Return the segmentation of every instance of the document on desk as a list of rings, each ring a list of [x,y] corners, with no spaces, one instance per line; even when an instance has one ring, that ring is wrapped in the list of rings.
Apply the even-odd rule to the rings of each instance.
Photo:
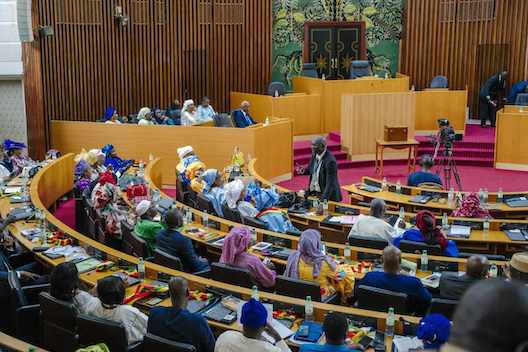
[[[335,216],[331,217],[328,221],[332,223],[335,223],[349,225],[353,225],[357,220],[358,216],[345,215],[343,216]]]
[[[6,187],[5,189],[4,187],[3,193],[7,195],[19,193],[23,190],[22,189],[21,187]]]
[[[469,226],[455,225],[451,225],[449,233],[450,236],[458,237],[469,238],[471,233],[471,227]]]

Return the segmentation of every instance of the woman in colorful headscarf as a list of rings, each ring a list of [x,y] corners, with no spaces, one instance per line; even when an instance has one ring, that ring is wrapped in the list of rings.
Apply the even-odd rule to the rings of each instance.
[[[108,167],[112,167],[113,172],[117,174],[118,172],[122,174],[127,169],[133,164],[133,160],[124,160],[119,157],[113,145],[112,144],[108,144],[103,147],[101,151],[105,156],[105,165],[108,169]]]
[[[92,149],[87,153],[87,157],[86,161],[89,163],[93,170],[99,174],[107,171],[107,168],[105,166],[105,154],[100,150],[102,149]]]
[[[490,214],[488,210],[482,208],[480,200],[477,194],[471,193],[464,198],[459,208],[453,211],[452,216],[457,217],[480,218],[490,217]]]
[[[4,143],[0,144],[0,182],[4,182],[8,180],[11,176],[11,174],[13,170],[13,166],[11,161],[4,150]]]
[[[183,107],[181,111],[181,125],[184,126],[189,126],[194,125],[197,121],[197,114],[195,105],[193,100],[189,99],[184,102]]]
[[[6,152],[9,159],[12,165],[13,170],[12,171],[12,176],[16,176],[20,174],[24,168],[24,167],[32,165],[32,160],[28,156],[23,154],[25,148],[27,148],[25,144],[20,142],[16,142],[8,139],[6,139],[3,144],[5,152]]]
[[[78,191],[82,193],[85,189],[89,188],[92,181],[92,177],[93,173],[91,168],[88,162],[84,160],[80,160],[76,165],[74,174],[75,178],[75,187]]]
[[[112,106],[108,106],[105,110],[105,115],[104,113],[103,121],[107,124],[121,124],[121,123],[118,119],[117,109],[116,108]]]
[[[180,160],[176,168],[181,177],[184,184],[190,185],[192,180],[196,177],[201,175],[206,169],[206,165],[196,156],[192,147],[190,146],[186,146],[184,147],[178,148],[177,152]]]
[[[143,107],[138,113],[137,120],[138,118],[138,125],[144,125],[142,126],[148,125],[152,125],[156,124],[152,121],[152,113],[149,107]]]
[[[249,270],[251,277],[260,285],[267,288],[275,285],[276,272],[273,270],[273,264],[269,264],[269,267],[264,264],[259,258],[252,254],[248,253],[248,249],[251,241],[251,237],[249,229],[244,227],[233,227],[226,237],[224,241],[220,263],[226,264],[232,266]]]
[[[323,296],[339,292],[343,302],[352,294],[354,286],[354,278],[348,275],[341,277],[337,272],[337,264],[334,259],[324,254],[322,248],[321,236],[319,231],[313,229],[309,229],[302,232],[299,241],[297,250],[290,254],[284,275],[291,278],[309,281],[319,282]]]
[[[445,235],[436,225],[436,220],[434,215],[430,211],[422,210],[416,216],[416,227],[406,230],[401,237],[395,238],[394,243],[395,247],[399,247],[400,241],[405,240],[425,243],[429,245],[440,245],[444,255],[452,257],[458,257],[458,249],[456,245],[453,241],[447,239]]]

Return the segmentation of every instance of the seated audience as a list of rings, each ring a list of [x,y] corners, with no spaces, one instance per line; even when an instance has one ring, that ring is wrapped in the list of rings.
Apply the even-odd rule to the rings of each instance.
[[[240,108],[233,111],[232,114],[232,118],[236,128],[243,128],[256,124],[257,122],[250,116],[249,111],[250,103],[247,101],[243,101],[241,104]]]
[[[506,266],[504,271],[507,277],[511,280],[517,281],[522,284],[528,285],[528,252],[521,252],[513,254],[510,261]]]
[[[452,212],[451,216],[456,217],[482,218],[491,217],[489,211],[481,207],[481,203],[478,194],[472,193],[464,197],[460,206]]]
[[[418,278],[400,273],[401,251],[397,248],[393,246],[387,246],[383,251],[383,272],[376,271],[368,272],[363,279],[356,281],[356,288],[361,285],[369,286],[407,294],[409,301],[408,307],[414,311],[414,313],[423,314],[429,306],[432,296]]]
[[[146,334],[148,317],[132,305],[124,304],[125,294],[125,284],[122,279],[116,276],[108,276],[97,281],[97,297],[92,297],[85,305],[86,314],[124,324],[129,345],[142,341],[145,334]]]
[[[405,231],[403,235],[394,239],[394,245],[398,247],[401,240],[405,240],[425,243],[429,245],[440,245],[443,252],[443,255],[453,257],[458,257],[458,249],[455,242],[447,239],[445,235],[436,225],[435,216],[430,211],[422,210],[416,216],[416,228],[412,228]]]
[[[81,194],[85,190],[89,188],[93,180],[91,175],[96,175],[91,168],[87,161],[81,159],[76,165],[74,173],[75,181],[75,187]]]
[[[180,103],[178,99],[174,99],[170,106],[166,109],[167,115],[173,119],[176,125],[180,125],[181,109]]]
[[[421,319],[416,333],[417,337],[423,342],[423,346],[425,350],[434,350],[436,351],[446,343],[449,337],[451,327],[451,323],[446,317],[441,314],[430,314]]]
[[[249,229],[245,227],[234,227],[225,238],[220,259],[220,263],[248,270],[253,279],[260,285],[267,288],[275,286],[276,273],[274,270],[274,265],[270,262],[266,265],[256,256],[247,252],[251,242],[251,235]]]
[[[198,176],[202,174],[206,169],[206,165],[197,157],[193,150],[192,146],[186,146],[177,149],[177,153],[180,159],[180,161],[176,167],[178,173],[181,177],[184,184],[186,185],[190,185],[193,179]]]
[[[442,186],[442,182],[440,177],[436,174],[432,172],[432,167],[433,169],[434,163],[433,158],[429,155],[426,154],[421,157],[420,166],[421,164],[421,171],[414,172],[408,176],[408,180],[407,184],[410,186],[416,187],[424,183],[433,183]]]
[[[302,344],[298,352],[357,352],[362,351],[362,348],[355,348],[346,344],[346,340],[348,335],[348,319],[343,313],[337,312],[329,312],[326,316],[322,326],[325,338],[325,344]]]
[[[183,107],[181,111],[181,125],[184,126],[191,126],[199,122],[198,119],[195,105],[193,100],[189,99],[184,102]]]
[[[162,110],[158,108],[154,108],[153,111],[153,122],[157,124],[161,124],[162,122],[162,118],[163,114]]]
[[[100,175],[98,182],[92,191],[91,198],[92,204],[99,217],[104,220],[104,225],[105,243],[113,247],[119,247],[121,232],[121,221],[125,219],[128,214],[123,213],[117,206],[117,202],[119,198],[119,190],[117,186],[115,177],[111,173],[107,172]]]
[[[50,277],[50,294],[56,299],[74,304],[80,313],[87,314],[87,305],[92,302],[94,298],[90,293],[79,289],[80,282],[79,275],[76,265],[72,262],[63,262],[54,268]]]
[[[13,165],[4,148],[4,143],[0,143],[0,182],[5,182],[11,177],[13,170]]]
[[[353,226],[349,234],[349,235],[380,238],[387,241],[389,244],[393,242],[394,237],[398,234],[395,228],[385,221],[386,203],[381,199],[373,199],[370,205],[370,215],[366,215],[360,214]]]
[[[121,122],[117,113],[117,109],[115,108],[116,107],[108,106],[105,111],[104,118],[103,116],[103,121],[107,124],[121,124]]]
[[[492,279],[481,281],[469,288],[462,298],[455,312],[448,342],[440,351],[445,352],[504,352],[508,351],[525,352],[528,347],[528,337],[526,327],[528,319],[528,293],[527,288],[516,283],[497,279]]]
[[[216,169],[206,169],[200,176],[193,179],[191,183],[191,188],[197,193],[204,193],[209,192],[212,188],[221,186],[222,180],[223,175]]]
[[[122,173],[128,169],[129,167],[133,165],[133,160],[124,160],[119,157],[113,145],[111,144],[107,144],[101,150],[105,157],[104,165],[107,169],[111,168],[114,173]]]
[[[287,344],[273,328],[267,324],[268,312],[262,303],[254,299],[251,299],[242,306],[240,321],[242,325],[242,332],[234,330],[229,330],[224,332],[219,336],[214,349],[215,352],[287,352],[291,351]],[[263,331],[275,340],[275,343],[268,342],[263,336]]]
[[[177,124],[176,123],[173,118],[170,117],[166,114],[162,114],[160,118],[161,120],[162,121],[158,124],[164,125],[168,125],[172,126]]]
[[[155,124],[153,120],[152,119],[152,113],[149,107],[143,107],[138,113],[137,120],[138,118],[138,125],[148,126],[149,125],[153,125]]]
[[[26,144],[6,139],[3,144],[4,150],[8,157],[12,167],[11,176],[17,176],[22,173],[24,167],[30,166],[33,162],[28,156],[24,154],[24,149],[28,148],[24,145]],[[3,164],[6,166],[6,163]]]
[[[177,257],[182,261],[183,271],[193,273],[209,269],[209,265],[206,259],[200,258],[195,252],[192,240],[181,234],[178,230],[183,224],[182,216],[179,210],[175,209],[170,209],[165,215],[165,229],[160,232],[156,238],[156,248],[157,248],[173,256]]]
[[[215,169],[208,169],[199,177],[202,188],[201,192],[212,204],[216,214],[221,217],[225,216],[223,215],[222,205],[225,201],[225,191],[223,187],[223,177],[222,173]],[[193,183],[199,178],[194,178]],[[193,189],[196,191],[196,185]]]
[[[198,107],[197,112],[197,116],[198,120],[203,122],[213,120],[213,119],[216,114],[215,110],[214,109],[210,104],[210,99],[207,97],[203,97],[201,101],[201,103]]]
[[[473,284],[478,281],[487,278],[489,264],[486,256],[474,255],[467,259],[466,271],[462,276],[457,272],[450,272],[446,271],[441,274],[439,285],[440,296],[446,299],[459,300],[467,289]]]
[[[159,222],[153,220],[157,213],[156,209],[149,200],[141,200],[136,207],[136,215],[140,217],[134,228],[135,235],[136,234],[145,241],[148,247],[151,254],[152,254],[155,248],[155,244],[157,235],[164,229],[163,225]]]
[[[158,307],[150,309],[147,332],[163,338],[182,343],[193,345],[197,352],[214,352],[215,339],[206,319],[202,315],[195,313],[191,313],[187,310],[188,296],[188,285],[186,280],[181,277],[173,277],[169,282],[169,289],[172,307]]]
[[[289,257],[284,275],[290,278],[319,282],[323,296],[331,295],[337,291],[340,293],[343,302],[346,302],[347,298],[353,293],[354,283],[354,277],[346,276],[339,280],[335,280],[337,265],[336,261],[323,253],[323,246],[321,240],[321,235],[319,231],[313,229],[309,229],[302,232],[298,245],[297,250],[291,253]]]

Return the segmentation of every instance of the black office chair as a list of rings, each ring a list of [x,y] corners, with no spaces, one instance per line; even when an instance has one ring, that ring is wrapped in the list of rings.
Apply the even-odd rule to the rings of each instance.
[[[268,228],[266,223],[256,218],[247,217],[245,216],[241,216],[242,220],[242,223],[247,226],[252,227],[263,229],[267,230]]]
[[[354,79],[368,76],[372,76],[372,73],[370,64],[368,60],[353,60],[352,63],[350,71],[350,79]]]
[[[459,301],[455,300],[446,299],[438,298],[432,298],[429,310],[429,314],[436,313],[441,314],[451,320],[457,307]]]
[[[367,236],[353,235],[348,235],[348,241],[351,246],[369,248],[382,250],[388,245],[387,241],[378,237]]]
[[[214,116],[215,127],[224,127],[222,128],[234,127],[232,120],[229,115],[230,114],[224,113],[220,114],[218,114]]]
[[[141,347],[141,341],[131,346],[128,346],[127,335],[125,328],[123,324],[108,320],[82,314],[77,317],[77,322],[79,337],[79,342],[80,346],[89,346],[104,342],[111,352],[116,352],[139,351]]]
[[[161,250],[161,249],[156,248],[154,251],[154,260],[153,258],[154,263],[179,271],[183,270],[183,266],[181,261],[180,258],[179,258]]]
[[[42,292],[39,296],[40,302],[42,341],[43,348],[53,351],[75,351],[78,347],[78,340],[76,319],[77,317],[77,310],[73,304],[56,299],[46,292]]]
[[[474,255],[484,256],[485,257],[489,260],[504,261],[506,260],[506,257],[503,255],[488,254],[474,253],[463,252],[459,252],[458,258],[468,258]]]
[[[99,220],[88,215],[86,221],[87,219],[87,230],[86,235],[93,239],[98,239],[98,234],[100,233],[99,228],[100,228],[99,224]]]
[[[122,241],[122,245],[125,252],[132,255],[146,259],[151,257],[146,241],[141,238],[134,233],[134,228],[126,221],[121,221]]]
[[[82,197],[82,195],[75,195],[75,229],[79,232],[83,234],[86,234],[87,230],[87,222],[86,211],[84,207],[85,203]],[[76,187],[75,190],[77,189]]]
[[[276,81],[277,82],[271,82],[268,87],[267,91],[269,96],[274,96],[276,95],[281,96],[285,95],[286,91],[286,87],[284,83]]]
[[[159,351],[170,352],[195,352],[196,350],[195,346],[188,344],[174,341],[170,340],[148,333],[147,333],[144,338],[142,346],[142,351],[145,352]]]
[[[211,268],[211,277],[218,281],[227,283],[238,286],[249,288],[253,287],[256,283],[254,279],[250,276],[249,270],[235,267],[221,263],[212,263]]]
[[[226,204],[228,203],[224,203],[223,205],[222,203],[222,209],[224,216],[224,218],[230,221],[242,224],[242,218],[240,212],[236,209],[232,209]]]
[[[328,303],[337,303],[339,300],[339,295],[336,293],[323,299],[322,299],[321,295],[320,286],[318,282],[307,281],[298,279],[290,278],[282,275],[276,276],[276,282],[275,289],[277,294],[283,295],[296,298],[304,299],[309,295],[313,301]]]
[[[303,66],[301,73],[301,76],[314,78],[318,78],[318,74],[315,63],[304,63]]]
[[[429,245],[425,243],[405,240],[401,240],[399,249],[403,252],[421,254],[425,250],[428,255],[432,255],[441,256],[442,252],[440,245]]]
[[[387,312],[390,307],[394,308],[395,313],[402,314],[407,314],[407,305],[408,297],[406,294],[363,285],[359,285],[356,291],[358,308],[379,311]]]
[[[213,205],[211,201],[204,195],[200,193],[199,192],[196,196],[197,204],[197,208],[202,211],[206,211],[209,214],[213,215],[217,215]]]

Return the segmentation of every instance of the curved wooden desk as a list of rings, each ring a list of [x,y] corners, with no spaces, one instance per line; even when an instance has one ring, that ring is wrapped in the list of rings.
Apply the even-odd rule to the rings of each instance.
[[[71,191],[73,184],[71,175],[73,174],[73,154],[67,154],[40,170],[38,174],[32,180],[30,190],[33,204],[37,208],[43,210],[49,223],[77,241],[84,247],[90,247],[107,254],[110,259],[119,259],[132,264],[137,264],[139,259],[108,247],[81,234],[63,223],[48,210],[59,198]],[[191,289],[202,289],[210,287],[235,293],[247,298],[251,296],[251,290],[167,268],[150,262],[146,262],[147,278],[155,278],[159,272],[175,276],[181,276],[187,279]],[[328,311],[338,311],[346,314],[377,319],[378,329],[384,329],[386,313],[328,304],[314,302],[314,313],[317,320],[321,322]],[[304,306],[304,300],[265,292],[261,292],[259,296],[263,299],[288,305]],[[9,225],[13,235],[19,240],[22,245],[30,250],[37,245],[23,237],[20,231],[29,226],[35,226],[22,221]],[[101,278],[113,272],[105,272],[99,273],[91,272],[81,275],[81,279],[92,286]],[[401,332],[402,324],[399,318],[414,324],[420,322],[417,317],[398,315],[397,329]],[[159,159],[149,164],[145,171],[147,175],[153,175],[152,179],[148,176],[150,184],[157,177],[154,169]],[[58,265],[63,259],[52,260],[39,253],[35,256],[43,262],[53,266]],[[222,329],[237,329],[236,324],[228,325],[210,322],[210,324]],[[9,207],[4,197],[2,208]],[[167,299],[161,305],[169,305],[171,300]],[[54,184],[53,190],[48,189],[50,184]],[[55,184],[54,180],[61,180],[63,181]],[[193,210],[198,217],[201,213]],[[209,219],[216,221],[216,216]]]

